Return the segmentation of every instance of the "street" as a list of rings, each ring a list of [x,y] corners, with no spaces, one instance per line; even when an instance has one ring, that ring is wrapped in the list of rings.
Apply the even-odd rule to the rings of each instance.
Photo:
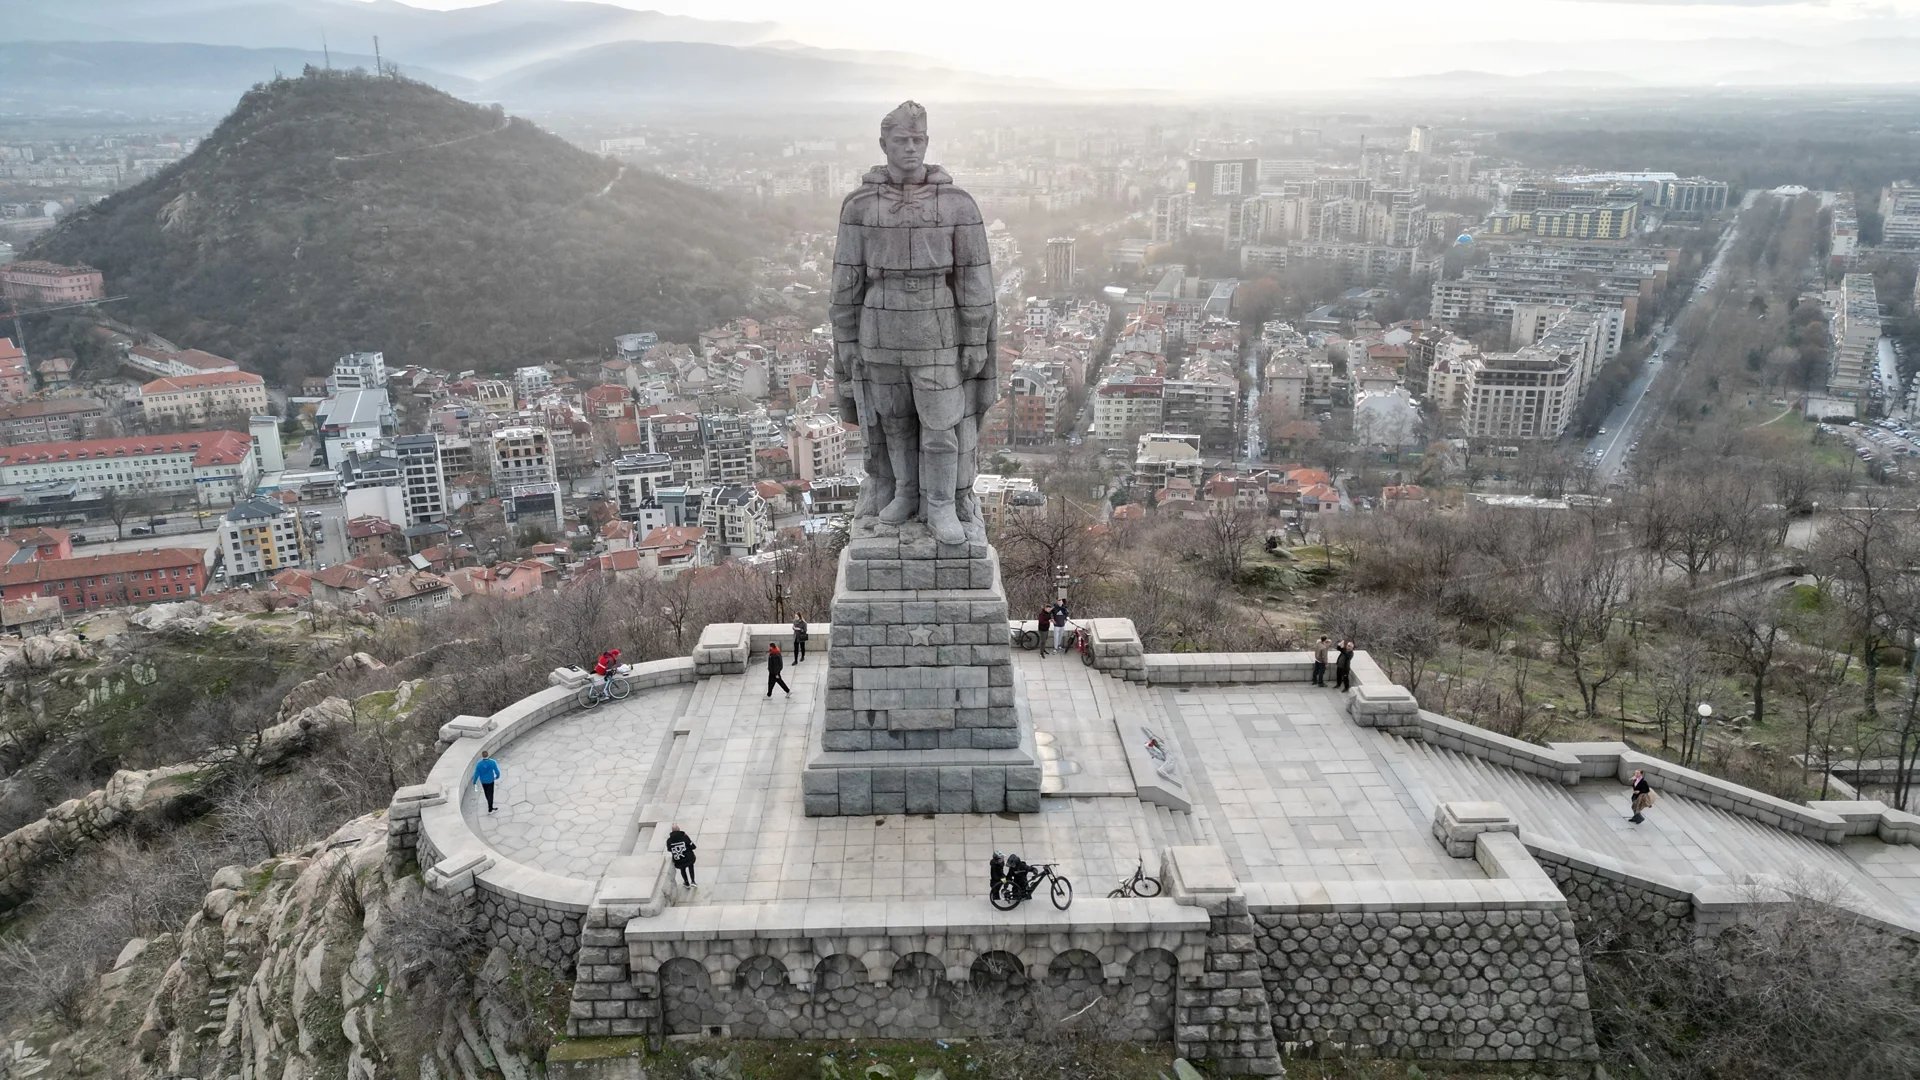
[[[1682,316],[1689,305],[1710,290],[1717,279],[1738,231],[1737,220],[1722,235],[1696,289],[1656,333],[1654,347],[1646,364],[1630,385],[1622,401],[1608,416],[1602,426],[1605,433],[1588,442],[1589,453],[1597,452],[1596,477],[1603,484],[1616,480],[1647,419],[1656,411],[1648,401],[1655,380],[1664,372],[1666,355],[1676,339]],[[1743,210],[1751,205],[1760,193],[1751,191],[1741,205]]]

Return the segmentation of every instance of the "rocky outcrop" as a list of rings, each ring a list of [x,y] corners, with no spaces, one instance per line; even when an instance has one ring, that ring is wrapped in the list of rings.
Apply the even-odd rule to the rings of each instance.
[[[73,633],[56,632],[27,638],[17,647],[0,650],[0,677],[20,675],[46,671],[57,663],[65,661],[81,662],[92,659],[94,654],[90,647]]]
[[[447,952],[452,964],[421,964],[419,914],[427,900],[417,877],[387,869],[385,818],[372,814],[349,822],[326,839],[285,858],[217,871],[201,907],[178,933],[129,943],[76,1031],[57,1034],[44,1027],[0,1040],[17,1062],[31,1062],[38,1080],[97,1075],[143,1080],[165,1077],[344,1077],[355,1080],[403,1076],[526,1078],[536,1073],[520,1033],[529,1029],[523,989],[538,974],[521,971],[498,949],[470,975],[476,955]]]
[[[199,601],[187,601],[155,604],[141,609],[126,618],[129,625],[152,631],[165,631],[183,633],[203,633],[219,623],[219,616]]]
[[[0,910],[17,905],[30,895],[36,879],[47,866],[138,822],[150,823],[190,816],[208,789],[224,776],[237,759],[265,768],[281,767],[306,752],[333,731],[354,723],[354,707],[342,698],[327,698],[285,721],[265,729],[256,744],[242,752],[220,751],[200,760],[145,770],[121,770],[103,787],[49,809],[42,818],[0,837]]]

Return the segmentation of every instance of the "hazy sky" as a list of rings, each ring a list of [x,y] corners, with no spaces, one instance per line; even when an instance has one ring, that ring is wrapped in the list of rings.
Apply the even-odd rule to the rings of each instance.
[[[1106,86],[1184,85],[1229,88],[1329,80],[1347,82],[1383,76],[1472,68],[1515,74],[1568,68],[1648,71],[1649,57],[1633,57],[1632,41],[1668,42],[1718,38],[1766,38],[1788,43],[1823,43],[1920,34],[1920,0],[1732,0],[1340,0],[1203,0],[1192,5],[1151,0],[976,0],[867,3],[854,0],[600,0],[625,6],[704,18],[777,22],[806,44],[846,48],[903,50],[935,56],[958,66]],[[403,0],[418,7],[469,7],[488,0]],[[1511,47],[1517,42],[1579,44],[1577,52]]]

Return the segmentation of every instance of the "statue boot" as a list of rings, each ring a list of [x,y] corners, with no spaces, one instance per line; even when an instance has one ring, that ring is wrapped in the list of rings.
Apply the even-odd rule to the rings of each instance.
[[[919,508],[921,489],[921,454],[913,443],[911,432],[887,431],[887,451],[894,479],[891,498],[879,512],[879,520],[886,525],[897,526],[909,521]]]
[[[965,543],[966,537],[956,506],[956,486],[959,470],[957,435],[953,429],[929,430],[922,428],[918,481],[924,499],[923,515],[930,532],[940,543],[957,545]]]

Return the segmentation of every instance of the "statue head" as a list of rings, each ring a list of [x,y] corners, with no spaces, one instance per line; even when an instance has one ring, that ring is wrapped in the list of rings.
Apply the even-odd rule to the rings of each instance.
[[[922,167],[928,142],[926,109],[915,102],[907,100],[883,118],[879,142],[890,168],[900,173],[913,173]]]

